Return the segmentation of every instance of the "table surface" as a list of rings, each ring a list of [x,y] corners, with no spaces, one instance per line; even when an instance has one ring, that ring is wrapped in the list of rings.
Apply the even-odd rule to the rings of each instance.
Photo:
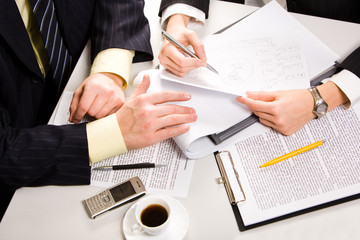
[[[177,198],[185,207],[189,215],[189,228],[185,239],[240,239],[244,240],[259,239],[359,239],[360,235],[360,200],[355,200],[267,225],[243,232],[239,231],[226,193],[223,185],[219,185],[216,180],[220,175],[217,165],[212,155],[196,160],[196,162],[187,199]],[[88,239],[123,239],[122,226],[123,217],[130,204],[115,210],[103,217],[95,220],[89,219],[81,203],[82,200],[100,191],[101,188],[90,186],[48,186],[35,188],[22,188],[17,190],[0,225],[0,239]],[[360,25],[325,19],[294,14],[297,19],[333,50],[343,57],[360,45]],[[200,36],[211,34],[257,9],[256,8],[233,3],[211,0],[210,7],[210,16],[205,27],[198,32]],[[157,58],[161,45],[161,40],[159,20],[157,12],[161,0],[146,0],[145,7],[145,13],[149,20],[152,34],[151,38],[155,59],[151,62],[133,64],[131,76],[133,78],[142,70],[156,67],[159,63]],[[88,46],[84,52],[68,86],[66,90],[74,90],[79,83],[78,81],[84,79],[89,71]],[[226,12],[226,19],[223,17]]]

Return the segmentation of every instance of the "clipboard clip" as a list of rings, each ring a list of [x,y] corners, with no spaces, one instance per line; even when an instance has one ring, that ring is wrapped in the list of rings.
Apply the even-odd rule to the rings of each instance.
[[[234,165],[233,160],[229,151],[220,151],[222,152],[217,152],[215,155],[220,171],[221,177],[217,178],[217,183],[220,184],[224,184],[227,193],[229,198],[230,203],[233,205],[246,201],[246,198],[245,193],[240,182],[239,176]],[[223,163],[223,159],[221,158],[221,154],[223,154],[226,153],[230,162],[236,178],[240,190],[243,196],[243,198],[241,199],[237,199],[231,186],[229,180],[226,170]]]

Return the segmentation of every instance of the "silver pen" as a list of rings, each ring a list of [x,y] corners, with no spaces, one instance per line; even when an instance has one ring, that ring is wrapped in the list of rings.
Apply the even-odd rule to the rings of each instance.
[[[194,58],[199,59],[199,58],[196,54],[192,52],[187,48],[171,36],[165,31],[162,31],[162,36],[168,40],[173,44],[178,47],[182,49],[185,53]],[[207,68],[217,74],[219,74],[213,67],[208,64],[207,63]]]
[[[103,166],[94,168],[93,170],[117,170],[132,169],[149,168],[154,168],[165,167],[168,165],[164,164],[159,164],[147,162],[145,163],[141,163],[131,164],[121,165]]]

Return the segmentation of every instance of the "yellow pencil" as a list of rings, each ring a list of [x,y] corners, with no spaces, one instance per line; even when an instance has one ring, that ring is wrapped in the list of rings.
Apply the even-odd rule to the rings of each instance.
[[[301,148],[289,153],[274,159],[269,161],[266,163],[260,166],[260,168],[266,167],[277,163],[290,158],[297,155],[310,150],[317,147],[321,145],[327,141],[323,140],[322,141],[318,141],[316,142]]]

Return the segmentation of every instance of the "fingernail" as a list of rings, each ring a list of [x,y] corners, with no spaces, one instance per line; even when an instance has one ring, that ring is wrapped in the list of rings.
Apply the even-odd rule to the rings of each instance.
[[[186,99],[191,99],[191,94],[187,93],[185,93],[184,96]]]
[[[191,119],[195,121],[196,119],[197,121],[197,114],[192,114],[191,117]]]

